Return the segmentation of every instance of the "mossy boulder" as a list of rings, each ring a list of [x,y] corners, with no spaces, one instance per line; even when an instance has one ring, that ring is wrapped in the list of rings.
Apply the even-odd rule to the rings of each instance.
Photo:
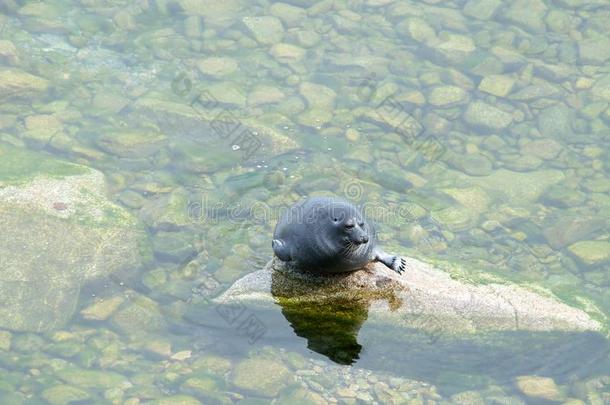
[[[12,147],[0,146],[0,226],[3,230],[0,241],[0,327],[18,331],[46,331],[61,327],[73,316],[81,286],[91,279],[107,276],[112,273],[137,269],[152,257],[146,232],[131,214],[107,199],[104,174],[87,167],[57,160],[46,155]]]

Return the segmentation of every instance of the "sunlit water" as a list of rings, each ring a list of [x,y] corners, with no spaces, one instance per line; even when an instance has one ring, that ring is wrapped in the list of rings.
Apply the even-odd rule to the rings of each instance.
[[[166,399],[167,403],[231,403],[249,399],[322,402],[416,402],[509,403],[578,399],[591,403],[610,403],[609,346],[604,333],[492,333],[457,336],[371,326],[361,308],[345,308],[347,318],[317,320],[315,311],[280,306],[268,313],[243,307],[242,319],[254,316],[260,329],[253,335],[225,316],[209,301],[243,275],[263,267],[272,254],[270,240],[277,216],[288,205],[305,195],[331,194],[360,203],[375,222],[384,248],[452,269],[465,279],[482,282],[493,277],[547,289],[568,303],[584,309],[606,327],[610,301],[610,8],[604,0],[514,1],[483,0],[414,2],[385,0],[256,2],[191,0],[134,2],[94,1],[0,2],[0,70],[28,73],[48,81],[43,90],[4,75],[0,81],[0,144],[33,150],[98,169],[106,175],[110,199],[140,219],[148,231],[155,258],[140,269],[128,269],[83,286],[74,316],[58,331],[4,333],[0,350],[0,403],[136,403]],[[88,319],[80,311],[112,297],[122,303],[102,320]],[[532,395],[518,382],[531,375],[554,378],[544,395]],[[262,386],[247,359],[255,359],[263,375],[281,375],[281,379]],[[101,370],[108,374],[77,378],[82,369]]]

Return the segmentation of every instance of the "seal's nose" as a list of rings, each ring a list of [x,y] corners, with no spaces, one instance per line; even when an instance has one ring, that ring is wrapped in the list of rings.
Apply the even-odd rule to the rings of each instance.
[[[369,240],[368,236],[366,235],[365,235],[361,237],[361,242],[363,243],[367,243]]]

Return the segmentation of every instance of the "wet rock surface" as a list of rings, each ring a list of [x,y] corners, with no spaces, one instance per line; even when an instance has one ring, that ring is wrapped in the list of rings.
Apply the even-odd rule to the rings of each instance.
[[[277,297],[298,302],[349,300],[361,303],[382,322],[396,323],[415,328],[440,328],[455,333],[489,330],[530,330],[534,331],[565,330],[599,330],[602,326],[583,311],[564,304],[552,297],[539,294],[515,285],[491,283],[478,285],[452,279],[450,275],[415,259],[407,258],[407,270],[401,276],[379,264],[372,264],[368,268],[345,275],[331,276],[316,276],[299,272],[274,259],[263,269],[248,275],[239,280],[216,301],[223,303],[229,303],[236,300],[247,301],[253,304],[268,305]]]

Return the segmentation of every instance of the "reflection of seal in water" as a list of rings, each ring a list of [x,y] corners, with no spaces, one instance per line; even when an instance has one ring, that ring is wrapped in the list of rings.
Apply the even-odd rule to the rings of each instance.
[[[369,262],[378,261],[399,273],[405,271],[406,263],[402,258],[388,254],[376,246],[375,230],[364,218],[361,212],[351,204],[342,200],[331,198],[316,197],[307,199],[292,206],[280,219],[276,227],[272,244],[275,255],[281,260],[292,264],[299,269],[324,273],[337,273],[354,271],[363,267]]]

